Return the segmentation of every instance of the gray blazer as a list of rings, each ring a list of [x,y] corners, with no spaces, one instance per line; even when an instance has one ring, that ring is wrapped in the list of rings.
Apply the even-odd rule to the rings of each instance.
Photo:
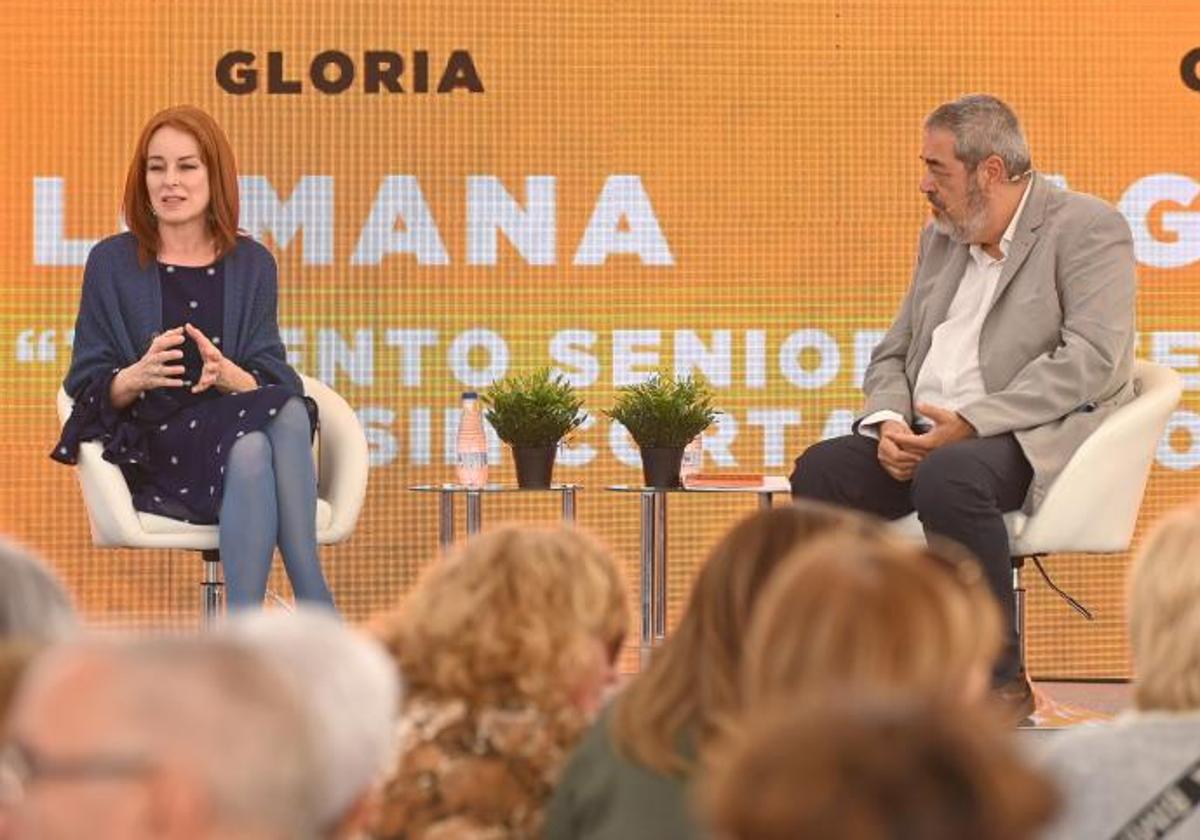
[[[67,393],[76,399],[96,377],[136,362],[147,350],[155,334],[163,330],[161,292],[154,261],[142,267],[138,262],[136,238],[128,232],[108,237],[94,246],[88,254],[74,336],[71,364],[63,385]],[[248,237],[240,236],[231,252],[225,256],[222,339],[221,351],[263,384],[277,384],[302,395],[303,385],[288,363],[277,325],[277,270],[275,260],[266,248]]]
[[[1034,510],[1078,446],[1117,407],[1132,398],[1136,274],[1131,233],[1123,217],[1107,203],[1087,195],[1065,191],[1036,175],[980,335],[979,360],[986,396],[958,410],[982,437],[1012,432],[1035,471],[1024,509]],[[887,408],[913,422],[912,396],[917,376],[931,345],[933,330],[944,320],[968,261],[970,249],[927,225],[920,237],[917,266],[897,317],[874,352],[864,378],[865,415]]]

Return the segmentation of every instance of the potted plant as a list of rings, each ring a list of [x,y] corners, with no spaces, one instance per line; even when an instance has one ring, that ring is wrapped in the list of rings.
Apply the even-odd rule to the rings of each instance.
[[[519,487],[533,489],[549,488],[557,447],[562,438],[583,422],[582,401],[571,384],[560,375],[551,375],[549,368],[543,368],[523,376],[515,375],[494,382],[483,394],[483,401],[487,407],[485,415],[500,439],[512,447]]]
[[[717,413],[711,403],[713,394],[705,381],[698,377],[676,378],[667,373],[660,373],[641,383],[619,388],[614,406],[606,415],[625,427],[640,449],[645,484],[650,487],[671,488],[680,486],[680,465],[684,449],[693,438],[709,427]]]

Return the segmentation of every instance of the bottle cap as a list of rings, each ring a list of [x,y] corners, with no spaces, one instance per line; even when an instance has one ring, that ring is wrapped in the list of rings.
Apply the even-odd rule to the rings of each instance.
[[[478,399],[478,393],[474,391],[466,391],[462,393],[462,399]]]

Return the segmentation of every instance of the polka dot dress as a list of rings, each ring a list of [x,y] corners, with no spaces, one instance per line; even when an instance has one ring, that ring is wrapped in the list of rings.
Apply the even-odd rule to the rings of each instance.
[[[52,457],[72,464],[79,440],[100,439],[104,442],[104,458],[119,465],[130,488],[135,509],[198,524],[216,523],[223,493],[227,459],[232,448],[244,436],[264,430],[293,395],[289,389],[271,384],[238,394],[223,394],[214,387],[193,395],[191,388],[200,378],[202,366],[198,345],[189,336],[183,344],[183,387],[159,388],[146,392],[126,410],[118,413],[107,400],[112,374],[88,385]],[[162,294],[162,322],[165,331],[190,322],[220,348],[224,305],[224,269],[220,261],[210,266],[194,267],[159,264],[158,271]],[[316,404],[305,398],[312,428],[316,428]],[[247,370],[258,379],[257,371]]]
[[[274,384],[238,394],[223,394],[213,387],[194,395],[190,388],[201,378],[202,362],[197,343],[188,337],[183,346],[183,388],[157,389],[155,403],[170,402],[165,413],[162,405],[146,406],[145,398],[131,408],[131,419],[148,429],[146,463],[138,465],[130,485],[136,509],[197,523],[216,522],[224,485],[225,464],[232,446],[242,437],[267,426],[291,395]],[[162,320],[165,331],[189,322],[206,335],[220,349],[225,279],[221,262],[211,266],[191,267],[159,264],[159,276],[162,292]]]

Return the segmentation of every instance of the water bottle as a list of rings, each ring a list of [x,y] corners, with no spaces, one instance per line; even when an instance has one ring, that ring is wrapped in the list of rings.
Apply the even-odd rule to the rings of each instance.
[[[686,487],[689,480],[692,476],[701,472],[703,457],[703,447],[701,435],[696,435],[684,448],[680,469],[681,484]]]
[[[486,485],[488,476],[487,449],[487,442],[484,431],[481,403],[476,392],[469,391],[462,394],[462,409],[457,436],[456,457],[456,466],[457,480],[460,485],[470,488],[479,488]]]

